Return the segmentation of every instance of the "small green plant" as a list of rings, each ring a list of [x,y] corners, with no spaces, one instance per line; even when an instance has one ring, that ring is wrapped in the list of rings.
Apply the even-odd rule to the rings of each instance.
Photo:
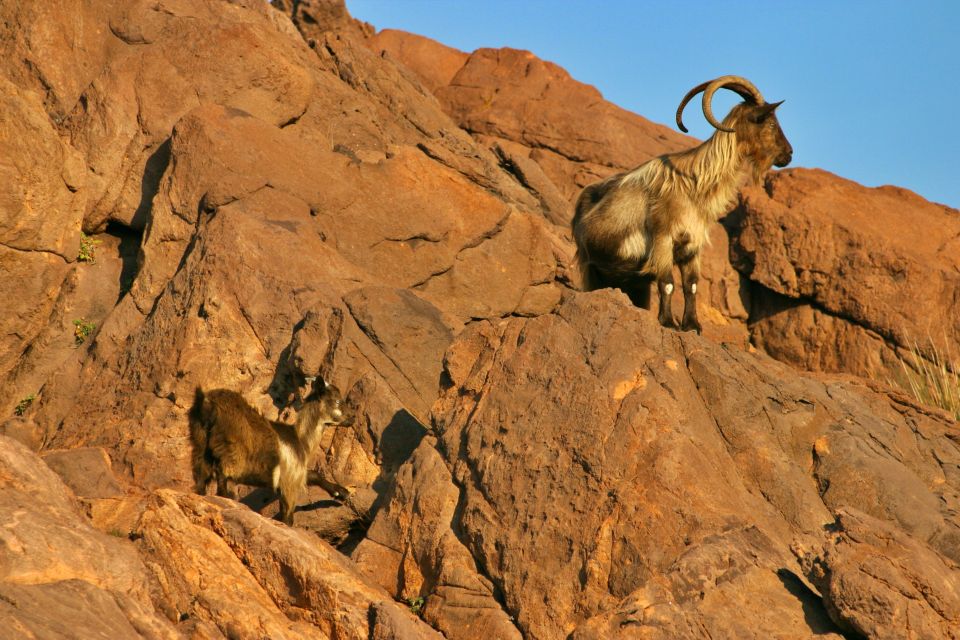
[[[909,347],[914,365],[907,364],[904,360],[900,362],[905,382],[900,385],[912,394],[919,402],[941,408],[950,413],[956,420],[960,421],[960,361],[949,348],[943,351],[932,345],[930,352],[924,353],[916,341]],[[946,345],[954,344],[949,340],[945,340]]]
[[[94,330],[96,326],[95,322],[88,321],[83,318],[73,320],[75,343],[77,346],[81,345]]]
[[[14,410],[15,415],[22,416],[35,400],[35,394],[30,394],[19,401]]]
[[[95,263],[95,246],[101,242],[81,232],[80,247],[78,253],[77,258],[78,262]]]
[[[409,598],[407,601],[410,610],[414,615],[421,616],[423,611],[425,600],[423,597],[417,597],[415,598]]]

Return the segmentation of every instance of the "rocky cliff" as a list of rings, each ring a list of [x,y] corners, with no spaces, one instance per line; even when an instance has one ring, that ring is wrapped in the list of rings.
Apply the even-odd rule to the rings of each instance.
[[[701,299],[704,337],[665,331],[616,291],[578,293],[567,224],[572,200],[584,184],[696,141],[618,108],[558,67],[520,50],[460,52],[420,37],[358,24],[336,0],[266,3],[254,0],[77,2],[0,3],[3,99],[0,140],[6,189],[0,208],[0,290],[8,303],[1,334],[0,501],[9,517],[0,538],[0,620],[21,637],[398,638],[960,637],[960,430],[947,414],[910,400],[890,386],[914,344],[921,353],[947,348],[960,330],[960,214],[897,188],[868,189],[819,170],[786,169],[743,191],[738,205],[714,228]],[[337,482],[354,489],[343,503],[312,486],[289,528],[263,517],[277,509],[268,490],[253,490],[239,503],[191,494],[186,414],[196,386],[235,388],[270,418],[283,418],[297,377],[318,372],[342,388],[358,419],[325,435],[322,457]]]

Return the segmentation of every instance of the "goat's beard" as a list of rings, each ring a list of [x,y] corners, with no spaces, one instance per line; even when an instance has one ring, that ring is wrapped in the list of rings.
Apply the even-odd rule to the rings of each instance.
[[[764,178],[772,166],[772,162],[765,161],[758,164],[752,163],[750,175],[753,186],[763,186],[765,182]]]

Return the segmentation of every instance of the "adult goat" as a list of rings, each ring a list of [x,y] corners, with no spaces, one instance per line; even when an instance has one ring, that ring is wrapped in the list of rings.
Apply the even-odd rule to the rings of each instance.
[[[682,110],[693,97],[703,91],[702,107],[705,118],[717,131],[707,140],[695,148],[654,158],[634,169],[585,187],[577,200],[572,226],[584,290],[612,287],[621,288],[638,307],[650,308],[650,284],[657,282],[660,304],[658,317],[661,325],[677,328],[670,306],[674,288],[673,265],[679,266],[684,294],[684,311],[680,328],[701,331],[696,309],[696,292],[700,274],[700,251],[708,239],[709,226],[729,209],[745,174],[758,183],[771,166],[784,167],[792,160],[792,149],[777,121],[775,111],[782,102],[766,103],[758,89],[744,77],[728,75],[697,85],[686,94],[676,112],[676,123],[683,132]],[[731,89],[745,99],[733,107],[721,124],[714,117],[710,101],[719,88]]]

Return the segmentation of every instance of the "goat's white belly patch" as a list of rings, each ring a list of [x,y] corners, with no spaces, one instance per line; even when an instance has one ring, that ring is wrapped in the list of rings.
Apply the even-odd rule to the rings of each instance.
[[[625,238],[620,245],[618,252],[619,256],[624,259],[639,259],[643,258],[646,252],[646,242],[644,233],[641,231],[634,231]]]
[[[272,488],[277,491],[280,483],[281,465],[278,465],[274,467],[272,474]]]
[[[279,442],[279,455],[280,461],[273,473],[274,489],[278,489],[282,476],[289,474],[291,469],[295,469],[298,465],[298,461],[295,453],[291,447],[284,442]]]

